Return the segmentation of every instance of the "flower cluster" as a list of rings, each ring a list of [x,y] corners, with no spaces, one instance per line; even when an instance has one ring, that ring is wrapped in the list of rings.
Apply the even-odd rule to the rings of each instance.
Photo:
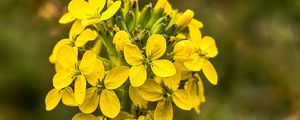
[[[181,12],[173,8],[167,0],[158,0],[154,7],[151,4],[144,6],[141,10],[137,0],[87,0],[71,0],[68,6],[68,11],[60,18],[59,23],[64,24],[73,23],[69,33],[69,37],[61,40],[56,44],[49,59],[55,66],[56,73],[53,78],[53,84],[54,88],[48,92],[45,101],[47,111],[53,110],[61,100],[64,105],[69,106],[78,107],[81,112],[75,115],[72,120],[126,119],[151,120],[169,120],[173,119],[173,104],[183,110],[195,110],[198,114],[200,105],[205,102],[203,83],[199,76],[204,75],[211,84],[216,85],[218,81],[218,76],[212,64],[209,59],[215,57],[218,53],[215,41],[212,37],[208,36],[202,37],[200,30],[203,26],[202,22],[194,18],[194,13],[191,9]]]

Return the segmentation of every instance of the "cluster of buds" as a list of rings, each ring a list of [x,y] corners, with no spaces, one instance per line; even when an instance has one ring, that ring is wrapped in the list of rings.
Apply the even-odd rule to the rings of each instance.
[[[211,84],[216,85],[218,81],[218,77],[215,69],[209,59],[215,57],[218,53],[215,41],[212,37],[208,36],[202,37],[200,30],[203,26],[202,22],[195,19],[193,10],[188,10],[181,12],[172,8],[171,4],[166,0],[158,0],[154,7],[152,4],[144,6],[141,10],[137,0],[87,0],[71,0],[68,6],[68,11],[60,18],[59,23],[64,24],[73,23],[68,38],[60,40],[55,46],[49,59],[55,66],[56,73],[53,78],[53,89],[48,92],[45,101],[47,111],[53,110],[61,100],[64,105],[79,108],[80,112],[73,117],[72,120],[127,119],[150,120],[173,120],[173,107],[174,105],[183,110],[195,110],[198,114],[200,105],[205,102],[203,84],[200,76],[204,75]]]

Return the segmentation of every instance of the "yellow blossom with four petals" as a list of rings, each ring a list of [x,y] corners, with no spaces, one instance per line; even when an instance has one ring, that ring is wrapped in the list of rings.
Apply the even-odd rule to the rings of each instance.
[[[168,77],[173,76],[176,72],[176,70],[172,62],[166,59],[158,59],[161,57],[165,54],[166,48],[166,41],[164,37],[162,35],[154,34],[148,38],[146,48],[146,57],[144,57],[140,49],[136,45],[130,44],[125,45],[124,50],[124,57],[128,64],[132,65],[129,75],[130,81],[132,86],[135,87],[141,86],[146,80],[147,78],[147,67],[151,67],[152,72],[156,75],[160,77]]]

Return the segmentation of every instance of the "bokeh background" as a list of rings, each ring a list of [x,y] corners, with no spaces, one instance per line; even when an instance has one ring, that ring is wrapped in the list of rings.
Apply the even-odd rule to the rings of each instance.
[[[300,43],[299,39],[300,31],[300,0],[169,0],[174,6],[182,11],[186,9],[193,9],[197,14],[195,16],[206,24],[202,30],[203,34],[212,36],[216,39],[219,50],[219,55],[212,60],[218,72],[220,81],[217,86],[210,85],[204,78],[205,92],[207,102],[201,106],[202,111],[200,115],[190,112],[175,110],[174,118],[177,120],[299,120],[300,110]],[[57,23],[59,18],[66,10],[66,6],[69,0],[0,0],[0,116],[0,120],[69,120],[78,110],[60,104],[54,111],[49,112],[45,112],[44,98],[48,92],[52,87],[51,79],[54,74],[54,67],[47,61],[53,47],[58,40],[67,36],[70,25],[61,25]],[[140,0],[143,5],[151,0]],[[155,4],[155,0],[150,1]]]

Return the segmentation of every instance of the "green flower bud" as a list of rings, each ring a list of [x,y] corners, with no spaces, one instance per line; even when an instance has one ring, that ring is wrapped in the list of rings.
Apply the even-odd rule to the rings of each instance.
[[[145,28],[151,18],[152,12],[153,14],[153,9],[152,4],[148,4],[150,5],[146,5],[146,8],[145,6],[141,12],[139,19],[139,24],[140,24],[142,29]]]
[[[126,16],[125,22],[127,26],[128,31],[130,32],[134,29],[135,25],[136,20],[135,22],[135,16],[133,12],[131,11],[129,11]]]
[[[151,31],[153,31],[153,29],[154,29],[159,25],[163,23],[166,24],[167,20],[167,17],[162,17],[158,19],[152,26]]]
[[[152,30],[151,31],[152,34],[156,34],[164,32],[162,31],[165,30],[165,29],[167,25],[164,23],[162,23],[157,26]]]

